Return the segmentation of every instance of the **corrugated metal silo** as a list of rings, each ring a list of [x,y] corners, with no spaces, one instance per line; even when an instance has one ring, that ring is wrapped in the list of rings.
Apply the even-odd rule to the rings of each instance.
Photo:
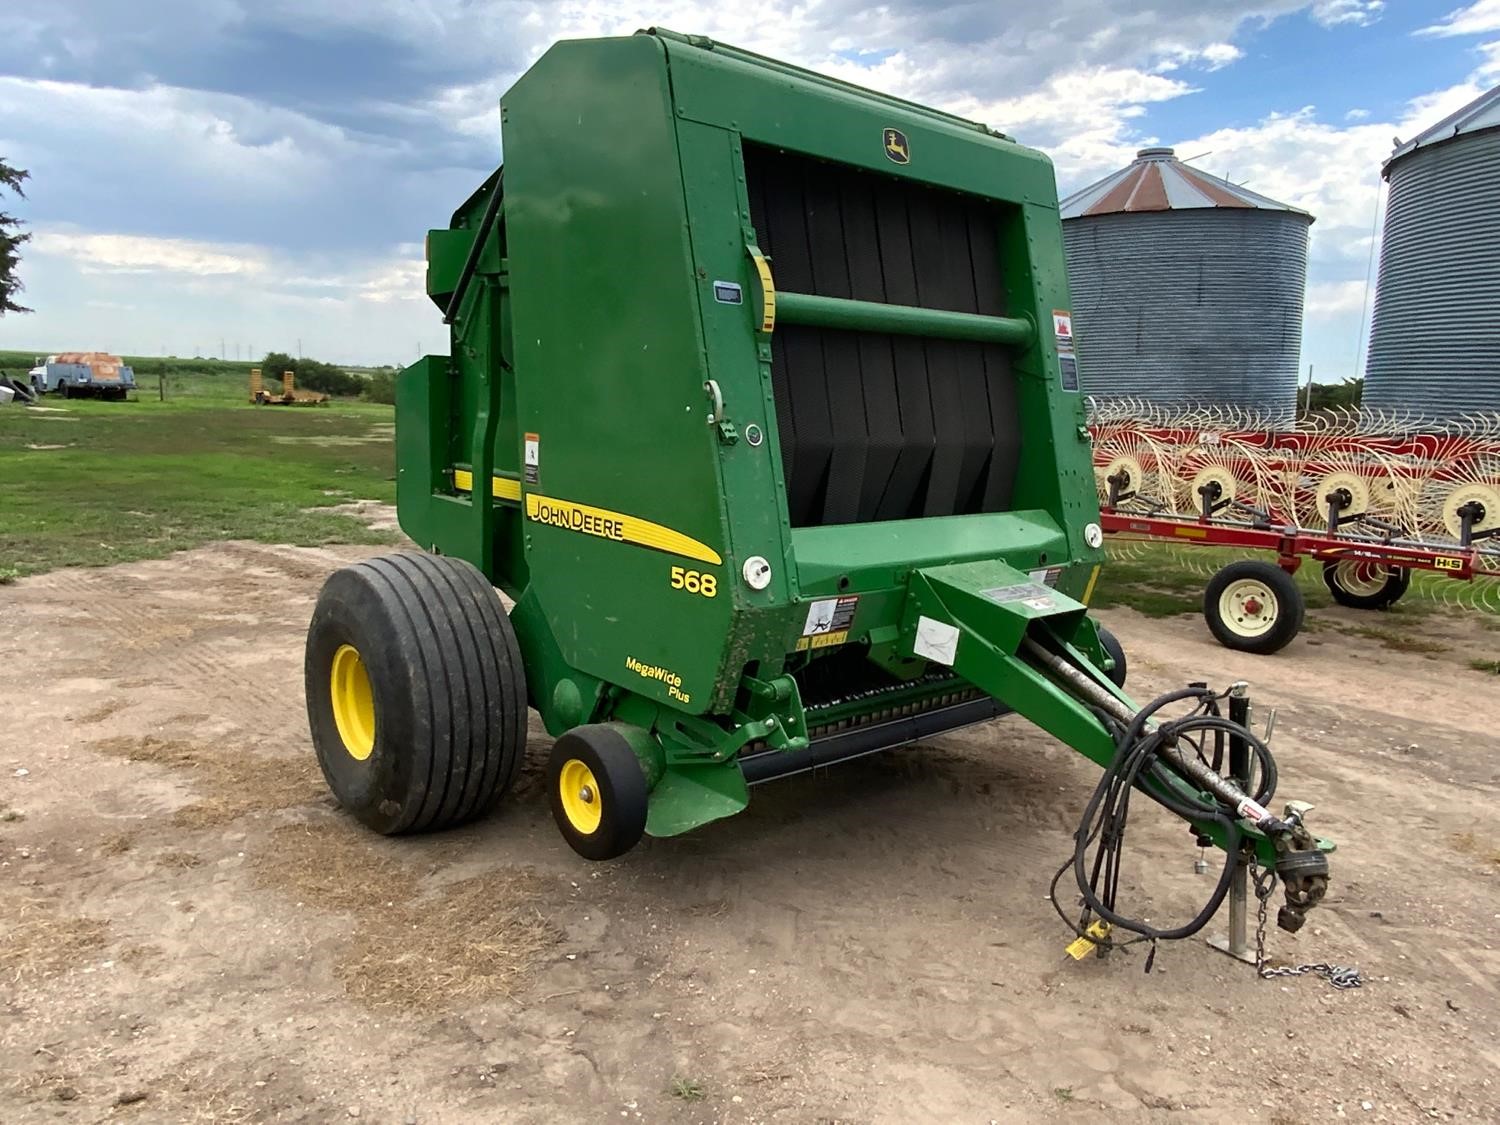
[[[1376,300],[1366,367],[1365,406],[1441,421],[1469,412],[1500,412],[1500,91],[1500,86],[1397,148],[1384,167],[1389,193]]]
[[[1170,405],[1220,405],[1256,410],[1276,423],[1289,424],[1295,412],[1309,229],[1313,216],[1181,163],[1170,148],[1147,148],[1129,166],[1063,200],[1061,208],[1081,380],[1086,392],[1103,397],[1127,396]]]

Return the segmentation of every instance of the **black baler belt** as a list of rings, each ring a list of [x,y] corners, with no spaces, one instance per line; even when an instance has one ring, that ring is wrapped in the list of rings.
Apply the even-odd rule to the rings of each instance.
[[[992,345],[782,324],[773,335],[772,376],[791,524],[813,526],[1006,510],[1021,442],[1008,351]],[[983,200],[748,144],[745,148],[746,182],[759,246],[771,255],[779,290],[1002,316],[1008,310],[999,266],[1001,209]]]

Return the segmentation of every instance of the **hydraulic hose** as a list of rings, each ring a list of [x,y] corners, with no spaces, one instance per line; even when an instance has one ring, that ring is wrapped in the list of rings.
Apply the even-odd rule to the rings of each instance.
[[[1060,917],[1077,933],[1105,949],[1146,941],[1154,946],[1145,966],[1150,970],[1157,941],[1186,938],[1200,931],[1218,910],[1226,896],[1240,856],[1243,833],[1239,825],[1241,810],[1228,803],[1234,790],[1228,787],[1212,801],[1180,799],[1169,783],[1155,787],[1149,795],[1168,810],[1189,821],[1217,823],[1223,830],[1225,861],[1215,885],[1203,907],[1185,924],[1162,928],[1120,913],[1116,902],[1131,793],[1147,775],[1164,783],[1181,778],[1197,785],[1204,781],[1203,742],[1210,736],[1228,736],[1244,740],[1259,766],[1253,801],[1259,806],[1272,799],[1278,775],[1270,747],[1248,730],[1217,713],[1218,695],[1202,687],[1188,687],[1164,694],[1122,722],[1127,709],[1112,697],[1113,707],[1095,706],[1095,712],[1114,733],[1118,751],[1084,808],[1072,857],[1059,868],[1051,883],[1051,899]],[[1057,885],[1070,866],[1073,870],[1084,912],[1079,923],[1069,919],[1057,897]],[[1148,728],[1152,718],[1171,704],[1196,699],[1197,705],[1192,713]],[[1122,942],[1088,932],[1091,916],[1138,936]],[[1183,745],[1191,746],[1199,761],[1189,763]]]

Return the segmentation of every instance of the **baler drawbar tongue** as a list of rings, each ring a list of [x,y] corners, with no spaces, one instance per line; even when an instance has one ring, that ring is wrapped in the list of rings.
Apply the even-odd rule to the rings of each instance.
[[[1275,792],[1276,768],[1268,747],[1246,727],[1220,715],[1217,703],[1228,696],[1197,686],[1171,692],[1139,709],[1067,639],[1081,632],[1085,606],[1004,563],[989,561],[919,569],[911,575],[901,643],[913,658],[939,662],[1095,762],[1106,771],[1078,830],[1073,865],[1085,909],[1078,922],[1063,917],[1091,947],[1128,944],[1108,939],[1111,927],[1132,931],[1145,941],[1189,937],[1203,927],[1222,904],[1236,866],[1244,859],[1280,876],[1287,894],[1277,924],[1294,932],[1326,892],[1330,843],[1314,838],[1302,821],[1310,807],[1293,801],[1279,818],[1265,808]],[[1118,914],[1113,906],[1130,789],[1140,788],[1161,805],[1189,821],[1201,841],[1217,843],[1227,854],[1223,873],[1205,908],[1187,925],[1163,930]],[[1250,745],[1259,760],[1258,783],[1253,794],[1204,760],[1204,746],[1211,734],[1221,749],[1226,738]],[[1195,704],[1190,715],[1155,720],[1162,709],[1179,701]],[[1085,873],[1087,851],[1098,840],[1091,873]]]

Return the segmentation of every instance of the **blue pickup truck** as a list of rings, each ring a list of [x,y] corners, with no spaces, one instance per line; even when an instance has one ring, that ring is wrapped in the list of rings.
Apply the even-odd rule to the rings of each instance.
[[[133,370],[117,356],[104,353],[64,353],[46,357],[28,372],[31,384],[38,393],[59,393],[64,397],[96,397],[109,400],[123,400],[129,390],[135,387]]]

